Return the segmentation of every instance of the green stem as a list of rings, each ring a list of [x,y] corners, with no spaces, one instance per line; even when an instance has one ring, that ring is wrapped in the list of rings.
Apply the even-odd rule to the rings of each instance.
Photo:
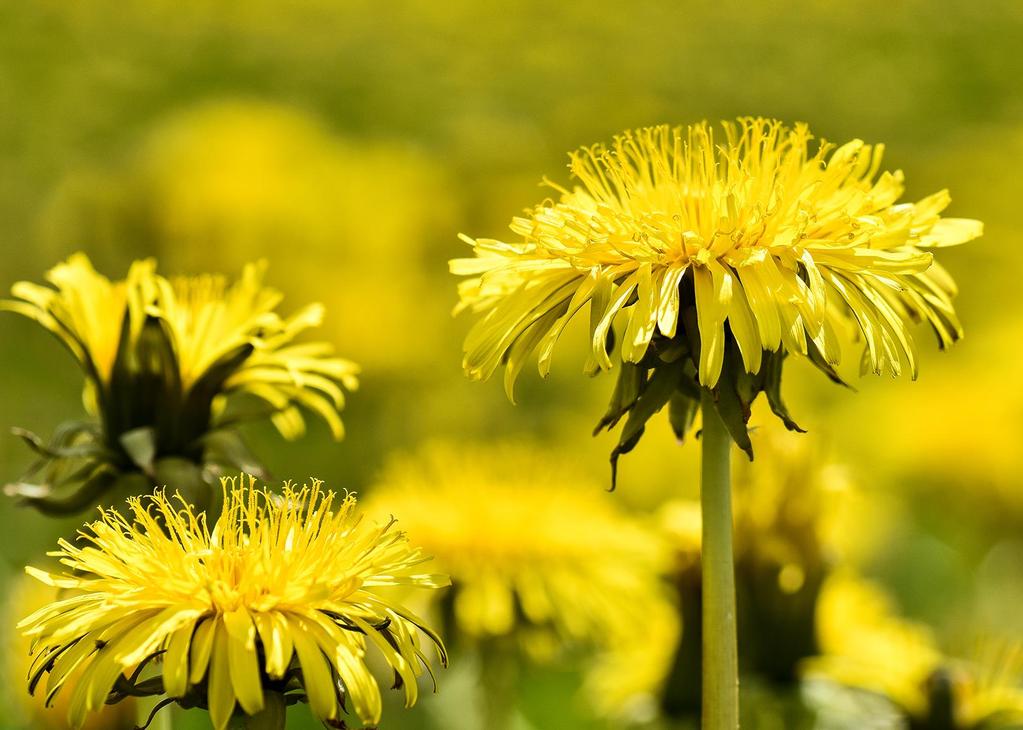
[[[497,639],[484,643],[480,650],[480,683],[483,694],[482,713],[485,727],[489,730],[507,730],[514,725],[518,675],[517,659],[512,648],[504,641]]]
[[[733,526],[731,504],[730,460],[731,438],[717,411],[712,391],[704,389],[702,399],[703,428],[702,433],[701,505],[702,515],[703,676],[702,681],[702,730],[736,730],[739,726],[737,637],[734,564],[732,540]]]
[[[239,730],[284,730],[286,726],[286,702],[283,694],[269,690],[264,692],[264,710],[256,715],[249,716],[239,712],[232,720],[231,728]]]

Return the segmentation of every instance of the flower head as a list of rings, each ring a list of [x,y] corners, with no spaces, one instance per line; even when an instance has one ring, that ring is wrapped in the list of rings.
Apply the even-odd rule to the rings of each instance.
[[[15,485],[15,493],[43,508],[68,511],[83,508],[122,474],[142,471],[154,482],[171,481],[152,478],[160,459],[182,459],[198,464],[215,460],[234,468],[259,469],[230,425],[246,418],[269,416],[283,436],[294,439],[305,430],[300,406],[322,417],[337,439],[344,433],[338,410],[344,405],[344,389],[357,388],[357,366],[334,356],[326,342],[295,343],[297,335],[321,324],[323,308],[315,303],[286,318],[276,311],[282,294],[263,285],[264,263],[246,265],[239,280],[232,283],[217,275],[168,279],[156,273],[154,260],[135,261],[124,281],[112,282],[94,270],[86,256],[78,253],[46,274],[52,287],[19,281],[12,289],[15,300],[0,302],[0,307],[30,317],[51,332],[75,355],[85,374],[85,407],[100,423],[76,422],[60,427],[49,444],[25,432],[26,440],[44,459],[36,468],[50,467],[47,485]],[[51,488],[61,486],[65,474],[75,474],[82,489],[62,501]],[[244,409],[244,401],[263,403],[265,407]]]
[[[418,617],[383,595],[380,589],[399,585],[432,588],[447,584],[446,578],[418,572],[425,559],[390,522],[369,526],[356,517],[354,496],[325,491],[317,480],[301,488],[286,484],[280,497],[255,486],[255,479],[225,480],[225,506],[214,526],[179,497],[176,503],[158,491],[152,496],[129,499],[131,519],[110,508],[80,533],[84,547],[62,540],[55,554],[69,570],[57,575],[28,567],[28,572],[49,585],[76,590],[77,595],[50,604],[22,621],[18,627],[34,641],[29,687],[34,692],[47,674],[45,694],[71,693],[69,720],[74,727],[81,725],[87,713],[130,694],[163,693],[186,706],[208,707],[216,730],[225,728],[237,704],[246,715],[263,710],[265,692],[293,693],[305,699],[319,719],[335,723],[347,702],[362,721],[375,725],[382,709],[379,687],[365,663],[370,643],[390,666],[409,706],[417,700],[417,678],[429,665],[418,634],[429,636],[446,660],[440,640]],[[138,680],[147,664],[157,657],[162,680],[153,688]]]
[[[393,463],[371,499],[397,516],[413,540],[436,559],[439,566],[452,577],[452,632],[475,641],[511,637],[531,658],[542,659],[563,648],[603,646],[619,637],[632,635],[664,600],[657,575],[661,554],[658,538],[615,508],[600,491],[581,489],[578,478],[524,448],[459,449],[437,444],[415,457]]]
[[[902,172],[879,172],[883,148],[855,140],[837,148],[824,141],[811,151],[812,136],[804,123],[790,128],[774,120],[746,118],[724,123],[721,137],[705,122],[684,129],[661,126],[623,133],[608,147],[596,145],[571,154],[570,170],[580,185],[571,190],[549,183],[561,196],[556,202],[546,201],[512,220],[513,242],[466,238],[476,257],[451,261],[452,272],[470,277],[460,285],[461,307],[484,314],[466,338],[464,366],[470,377],[487,378],[503,363],[508,394],[527,359],[537,352],[541,375],[549,372],[554,346],[569,322],[589,303],[590,371],[611,370],[616,342],[623,364],[617,393],[603,427],[631,413],[615,456],[634,447],[646,418],[673,400],[674,422],[688,429],[701,386],[715,391],[718,409],[737,442],[751,452],[744,424],[751,401],[763,390],[779,416],[795,429],[778,395],[782,358],[790,352],[806,357],[832,377],[852,338],[858,339],[864,371],[916,374],[916,354],[908,323],[928,321],[944,347],[963,334],[951,303],[956,285],[934,258],[932,249],[964,243],[982,234],[979,221],[939,217],[950,200],[945,190],[913,203],[897,203],[904,189]]]

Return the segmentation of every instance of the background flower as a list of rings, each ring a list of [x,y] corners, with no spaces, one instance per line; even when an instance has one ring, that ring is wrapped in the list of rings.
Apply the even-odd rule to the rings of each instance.
[[[230,285],[221,277],[210,275],[169,280],[156,274],[154,260],[133,263],[126,281],[113,283],[95,272],[86,256],[77,254],[48,273],[53,289],[21,281],[11,289],[15,299],[1,305],[37,321],[71,350],[85,371],[85,406],[95,421],[68,422],[57,429],[49,443],[24,430],[18,433],[41,457],[28,476],[45,469],[43,484],[10,484],[7,491],[48,512],[78,511],[125,478],[138,474],[158,485],[173,482],[197,499],[205,465],[220,461],[232,468],[261,469],[233,427],[242,421],[268,416],[285,438],[297,438],[306,426],[299,405],[313,412],[326,422],[335,438],[342,438],[343,428],[338,411],[346,400],[341,385],[350,390],[357,387],[357,365],[333,356],[329,343],[295,343],[295,337],[322,322],[323,308],[313,304],[286,318],[275,312],[282,294],[262,284],[265,263],[246,266],[239,281]],[[229,408],[240,396],[264,405],[258,409]],[[60,487],[77,487],[69,496]]]

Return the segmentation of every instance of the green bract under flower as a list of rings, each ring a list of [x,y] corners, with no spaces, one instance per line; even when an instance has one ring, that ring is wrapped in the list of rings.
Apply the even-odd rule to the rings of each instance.
[[[745,423],[751,401],[763,390],[788,426],[795,428],[778,396],[782,359],[791,352],[808,358],[832,378],[849,345],[862,352],[863,371],[916,374],[916,354],[908,324],[926,320],[944,348],[963,334],[952,305],[955,283],[932,256],[932,249],[964,243],[982,234],[980,221],[939,217],[951,198],[945,190],[913,203],[897,203],[904,189],[901,171],[879,173],[883,148],[856,140],[837,148],[823,141],[811,152],[812,136],[804,123],[790,128],[777,121],[747,118],[724,123],[721,137],[705,122],[685,128],[654,127],[621,134],[609,147],[598,145],[573,152],[569,169],[580,184],[571,190],[549,183],[561,195],[513,219],[511,228],[518,238],[511,242],[463,237],[474,249],[475,257],[451,261],[452,273],[470,277],[460,285],[461,308],[483,314],[466,339],[464,366],[469,375],[483,380],[504,364],[508,394],[526,361],[536,352],[541,374],[549,372],[554,346],[568,323],[589,304],[590,373],[613,369],[615,349],[623,365],[616,394],[601,426],[611,426],[628,413],[629,419],[613,458],[635,446],[647,417],[670,402],[675,430],[685,433],[696,412],[700,386],[714,390],[720,412],[736,441],[750,452]]]
[[[200,466],[215,465],[258,472],[260,468],[233,427],[241,421],[269,417],[285,438],[296,438],[304,432],[303,407],[323,418],[336,439],[344,434],[339,412],[344,402],[344,390],[357,388],[357,365],[334,356],[327,342],[295,343],[296,336],[322,323],[323,307],[314,303],[285,318],[275,311],[283,295],[263,285],[264,264],[248,264],[237,282],[229,283],[221,276],[184,277],[171,280],[157,274],[153,259],[133,263],[125,281],[113,282],[95,271],[86,256],[78,253],[46,274],[53,288],[22,281],[12,287],[13,300],[0,302],[0,308],[26,315],[54,334],[75,356],[85,373],[85,408],[97,420],[66,423],[58,428],[48,443],[26,431],[17,431],[41,457],[24,479],[46,469],[42,484],[11,484],[7,490],[46,511],[71,512],[86,508],[123,476],[142,474],[153,484],[174,483],[187,490],[186,484],[204,480]]]

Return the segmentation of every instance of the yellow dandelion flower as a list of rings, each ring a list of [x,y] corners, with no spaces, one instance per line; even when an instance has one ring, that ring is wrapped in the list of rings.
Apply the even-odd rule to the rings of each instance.
[[[85,374],[86,408],[100,423],[72,422],[59,427],[49,444],[26,432],[21,433],[41,458],[28,475],[47,467],[44,484],[14,484],[7,490],[45,510],[71,512],[91,504],[122,475],[142,472],[152,483],[181,482],[183,477],[161,479],[161,465],[185,462],[177,471],[211,463],[252,471],[260,468],[231,425],[245,418],[269,416],[285,438],[296,438],[304,431],[303,407],[325,420],[336,439],[344,435],[339,410],[344,406],[344,389],[356,389],[358,367],[334,355],[326,342],[295,342],[297,336],[321,324],[324,308],[314,303],[285,318],[276,311],[282,294],[262,284],[266,268],[264,263],[246,265],[239,280],[231,283],[219,276],[166,278],[156,273],[153,259],[133,263],[125,281],[112,282],[95,271],[85,254],[76,254],[47,273],[51,287],[21,281],[13,286],[13,300],[0,302],[0,307],[32,318],[52,333],[76,356]],[[262,402],[266,407],[245,409],[245,401]],[[65,497],[69,483],[79,487]]]
[[[880,587],[848,572],[831,575],[824,585],[816,609],[819,656],[806,661],[804,674],[825,676],[840,684],[862,688],[885,695],[911,715],[923,716],[927,707],[926,685],[929,677],[939,668],[942,657],[932,633],[927,627],[907,621],[898,616],[891,599]]]
[[[373,504],[394,513],[414,541],[435,558],[441,569],[452,576],[452,630],[475,642],[510,637],[532,658],[542,660],[561,648],[602,646],[616,637],[632,636],[653,609],[664,601],[658,579],[661,547],[657,537],[614,507],[602,490],[587,489],[578,477],[524,447],[470,448],[434,444],[417,456],[394,461],[373,493]]]
[[[163,694],[182,705],[208,707],[214,728],[224,730],[237,707],[248,716],[261,712],[271,696],[306,701],[319,719],[337,725],[346,702],[363,722],[375,725],[381,714],[380,688],[367,666],[367,647],[372,644],[392,669],[410,707],[417,699],[419,674],[430,665],[418,638],[422,632],[437,645],[443,663],[446,659],[439,637],[411,612],[383,596],[380,589],[399,585],[433,588],[446,584],[446,578],[419,572],[425,559],[390,522],[371,526],[358,519],[354,496],[325,491],[318,480],[300,488],[286,484],[280,497],[244,478],[224,480],[225,506],[213,526],[182,499],[172,500],[159,491],[151,496],[129,499],[131,519],[110,508],[80,533],[83,547],[62,539],[55,554],[68,570],[57,575],[29,567],[27,572],[49,585],[76,590],[75,596],[48,605],[20,622],[19,628],[33,640],[34,662],[28,679],[31,692],[43,688],[47,698],[70,692],[69,721],[78,728],[89,713],[131,694]],[[154,658],[161,678],[154,683],[139,679]]]
[[[898,203],[904,187],[901,171],[879,173],[883,147],[855,140],[839,147],[823,142],[811,151],[812,134],[804,123],[788,127],[774,120],[746,118],[724,124],[722,137],[706,122],[683,129],[661,126],[623,133],[608,147],[597,145],[571,153],[570,169],[579,185],[570,190],[548,181],[560,198],[543,202],[512,221],[513,242],[463,237],[476,256],[451,261],[452,273],[469,277],[460,284],[460,307],[483,314],[465,340],[464,368],[471,377],[485,379],[503,364],[508,394],[527,359],[537,352],[541,375],[549,373],[554,346],[570,321],[589,303],[590,373],[613,368],[611,353],[617,342],[622,366],[616,393],[602,427],[630,415],[615,455],[632,449],[646,420],[670,401],[675,430],[685,433],[698,406],[700,386],[715,390],[716,405],[734,439],[751,453],[745,427],[750,402],[763,390],[779,416],[794,429],[778,393],[783,356],[792,352],[806,357],[835,379],[850,325],[859,337],[864,371],[916,374],[916,354],[908,323],[925,320],[946,347],[963,334],[952,305],[956,285],[934,258],[932,249],[964,243],[982,234],[980,221],[939,217],[951,198],[945,190],[913,203]],[[613,326],[617,318],[623,325],[616,337]]]
[[[1017,641],[980,640],[963,658],[943,654],[928,627],[899,617],[889,597],[881,588],[847,571],[833,574],[824,585],[817,609],[817,628],[821,654],[806,661],[802,673],[810,679],[823,679],[845,686],[871,691],[888,697],[910,720],[912,728],[968,730],[1001,727],[1017,727],[1023,720],[1023,646]]]

